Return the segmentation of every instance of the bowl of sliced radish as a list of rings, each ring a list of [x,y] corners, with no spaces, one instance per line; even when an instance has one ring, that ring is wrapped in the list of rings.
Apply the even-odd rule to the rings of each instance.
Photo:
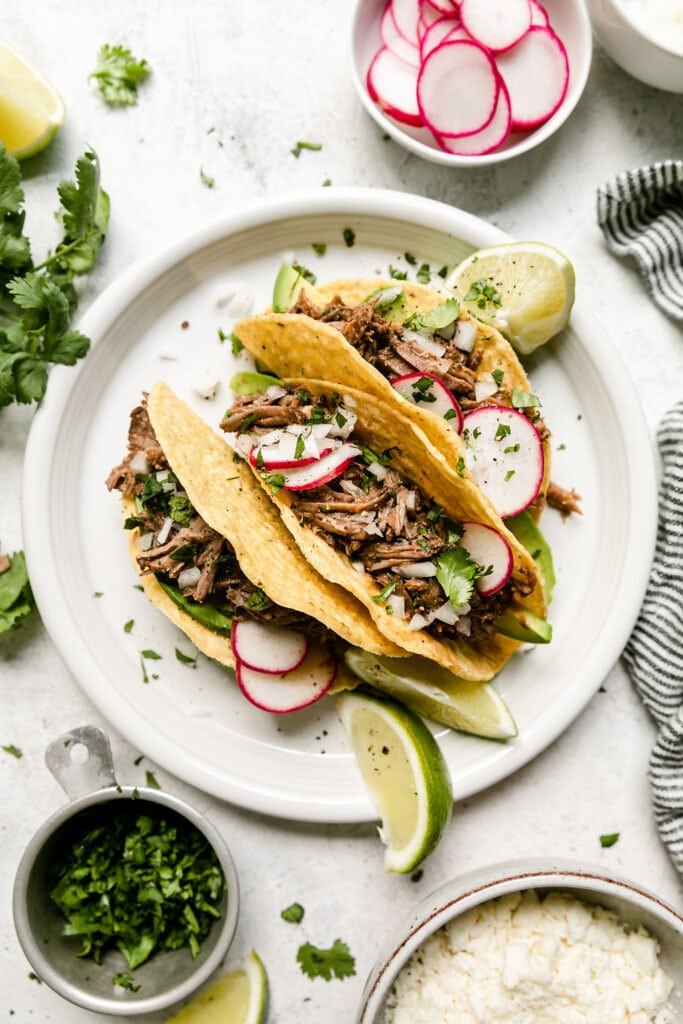
[[[591,25],[583,0],[357,0],[352,29],[352,77],[362,102],[371,117],[395,140],[414,153],[431,161],[452,166],[479,166],[506,160],[532,149],[553,134],[566,121],[581,97],[589,73],[592,51]]]

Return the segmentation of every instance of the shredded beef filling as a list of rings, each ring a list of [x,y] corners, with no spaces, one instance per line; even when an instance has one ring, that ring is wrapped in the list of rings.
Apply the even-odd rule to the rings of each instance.
[[[414,486],[390,466],[390,452],[378,456],[383,465],[380,479],[372,472],[373,454],[364,448],[364,458],[356,458],[339,477],[318,488],[293,493],[292,509],[302,523],[348,557],[359,569],[372,574],[380,590],[391,585],[391,594],[404,598],[407,619],[414,614],[428,615],[446,603],[447,596],[435,578],[408,578],[395,571],[418,562],[433,561],[450,543],[448,531],[456,526]],[[469,603],[470,611],[453,625],[434,620],[426,627],[432,635],[460,639],[464,634],[473,644],[482,644],[496,633],[495,619],[511,602],[515,594],[526,595],[533,589],[533,580],[525,573],[514,577],[495,595],[483,598],[474,587]],[[273,400],[262,395],[238,396],[221,427],[231,433],[267,400],[291,416],[289,423],[320,422],[322,415],[330,421],[339,406],[325,397],[311,399],[306,391]],[[249,433],[257,436],[263,432],[252,418]],[[348,441],[355,442],[353,433]]]
[[[121,464],[112,469],[106,482],[109,490],[117,490],[136,501],[135,522],[141,536],[152,534],[151,546],[136,555],[141,574],[154,573],[166,582],[176,581],[183,570],[196,567],[201,571],[197,582],[180,590],[183,596],[200,604],[207,602],[222,607],[236,619],[252,619],[285,627],[299,628],[322,640],[330,635],[323,625],[299,612],[276,605],[243,574],[230,543],[209,526],[193,508],[172,473],[166,490],[157,488],[155,473],[170,471],[170,466],[156,439],[144,402],[131,413],[127,454]],[[159,535],[173,509],[170,502],[172,496],[180,500],[179,522],[174,520],[167,537],[160,544]],[[151,473],[140,473],[131,468],[131,461],[141,454],[146,458]]]

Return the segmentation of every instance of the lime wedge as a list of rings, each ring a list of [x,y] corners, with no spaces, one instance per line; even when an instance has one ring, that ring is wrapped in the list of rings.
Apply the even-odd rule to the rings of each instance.
[[[61,98],[33,67],[5,44],[0,43],[0,139],[10,154],[20,159],[34,155],[46,147],[64,121],[65,107]]]
[[[450,728],[488,739],[506,740],[517,736],[517,726],[505,702],[491,684],[464,681],[434,663],[416,656],[397,659],[370,654],[357,648],[348,648],[345,658],[348,668],[361,679],[394,697],[419,714]]]
[[[181,1010],[169,1020],[166,1024],[264,1024],[267,1015],[268,995],[268,982],[264,965],[253,949],[247,956],[239,969],[225,974],[203,989]]]
[[[573,266],[560,251],[545,243],[519,242],[509,243],[478,250],[455,268],[446,281],[446,286],[452,289],[471,315],[499,329],[519,353],[528,354],[549,340],[567,325],[575,295],[575,278]]]
[[[382,822],[379,834],[386,846],[385,871],[409,873],[426,858],[436,847],[449,821],[452,808],[452,793],[450,777],[443,755],[435,739],[418,716],[390,698],[364,690],[345,691],[337,698],[337,705],[342,723],[351,741],[362,775]]]

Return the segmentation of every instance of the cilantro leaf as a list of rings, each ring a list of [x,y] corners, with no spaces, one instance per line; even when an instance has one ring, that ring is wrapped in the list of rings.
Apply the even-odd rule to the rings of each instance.
[[[96,69],[89,77],[96,80],[101,96],[108,105],[115,106],[136,105],[138,100],[138,86],[148,78],[152,70],[145,59],[137,59],[130,50],[120,45],[103,44],[98,53],[98,63]]]
[[[341,980],[355,975],[355,960],[350,953],[348,945],[337,938],[329,949],[321,949],[307,942],[298,948],[297,960],[303,973],[311,979],[321,977],[328,981],[335,977]]]
[[[601,847],[604,848],[609,848],[614,845],[618,841],[620,837],[620,833],[614,833],[610,834],[604,834],[599,836]]]
[[[468,603],[472,595],[475,581],[482,573],[482,567],[477,564],[462,546],[451,546],[444,549],[437,558],[437,580],[454,608],[458,609]]]
[[[405,321],[405,325],[415,330],[427,330],[434,332],[445,329],[458,318],[460,311],[460,304],[456,298],[449,298],[426,315],[418,312],[414,313]]]
[[[3,556],[3,563],[7,566],[0,574],[0,635],[17,627],[28,616],[35,606],[26,568],[24,555],[22,550],[14,553],[11,557]]]
[[[65,236],[53,255],[44,265],[53,263],[64,272],[74,274],[87,273],[94,265],[105,238],[109,220],[110,208],[109,197],[99,186],[100,172],[98,158],[94,152],[88,151],[76,162],[75,181],[62,181],[57,188],[62,207],[56,216],[64,228]]]
[[[289,923],[299,924],[304,916],[304,909],[302,905],[296,902],[282,910],[280,915],[282,919]]]
[[[18,759],[23,758],[23,751],[14,744],[2,745],[2,750],[8,754]]]

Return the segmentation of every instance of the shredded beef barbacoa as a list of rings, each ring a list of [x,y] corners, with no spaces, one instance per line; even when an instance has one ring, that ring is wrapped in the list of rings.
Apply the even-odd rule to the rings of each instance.
[[[444,605],[446,596],[436,579],[405,578],[394,570],[418,562],[433,561],[452,541],[448,534],[456,525],[417,488],[390,467],[390,451],[379,458],[385,464],[381,480],[368,469],[374,455],[365,448],[363,459],[357,457],[339,477],[318,488],[296,492],[291,507],[301,522],[371,575],[380,589],[392,585],[391,593],[404,598],[407,618],[417,613],[427,615]],[[519,572],[494,596],[482,597],[475,588],[469,603],[470,611],[455,625],[435,620],[426,627],[429,632],[440,637],[461,638],[464,634],[473,644],[483,644],[496,633],[495,619],[511,602],[516,594],[527,595],[535,585],[526,573]],[[301,391],[275,400],[264,395],[237,396],[221,427],[228,433],[239,433],[240,424],[250,422],[249,435],[256,437],[263,433],[260,422],[250,417],[266,400],[288,415],[290,424],[320,422],[321,412],[328,421],[340,406],[325,396],[312,400],[307,392]],[[348,441],[355,443],[353,433]]]
[[[207,602],[230,607],[225,610],[238,619],[250,618],[280,626],[299,628],[322,640],[330,635],[324,626],[305,614],[273,604],[261,589],[252,584],[243,573],[229,542],[209,526],[187,501],[180,522],[174,522],[164,543],[157,542],[169,514],[170,495],[186,497],[180,485],[171,474],[173,489],[150,495],[149,479],[156,474],[170,471],[169,464],[158,443],[144,402],[131,413],[128,443],[128,453],[122,462],[112,470],[106,482],[109,490],[118,490],[125,496],[137,499],[133,527],[137,526],[140,537],[152,533],[151,546],[136,555],[142,574],[153,573],[166,582],[176,581],[183,570],[195,567],[200,568],[200,577],[194,585],[182,588],[182,595],[200,604]],[[150,473],[141,473],[131,469],[131,461],[140,453],[147,459]],[[278,410],[281,419],[285,414]]]

